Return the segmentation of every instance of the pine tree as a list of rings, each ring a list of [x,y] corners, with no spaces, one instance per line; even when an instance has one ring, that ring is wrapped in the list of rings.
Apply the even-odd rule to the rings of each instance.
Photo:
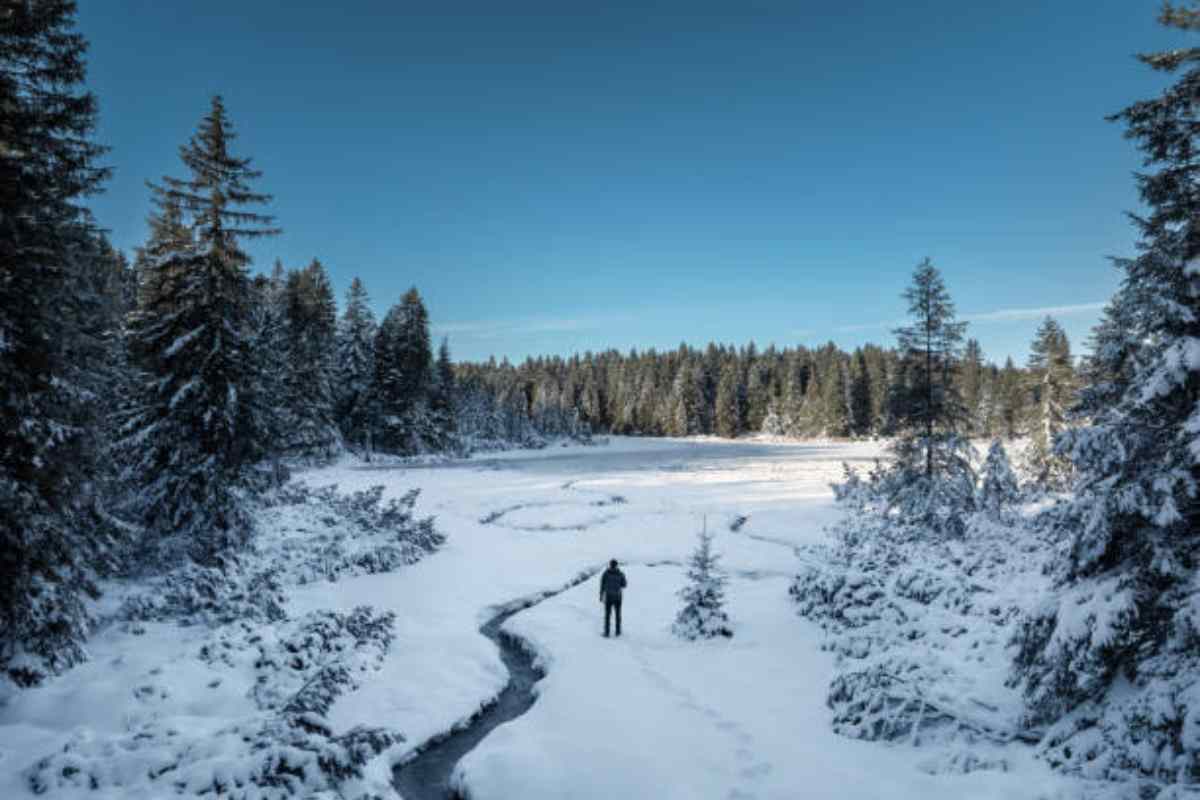
[[[700,432],[701,424],[700,404],[701,400],[701,377],[698,367],[685,363],[678,370],[672,385],[670,400],[671,415],[668,431],[670,435],[683,437],[696,435]]]
[[[823,434],[835,437],[845,437],[850,435],[853,421],[851,416],[850,399],[850,384],[844,360],[840,356],[835,358],[829,363],[822,385],[821,403],[823,408]]]
[[[96,234],[82,199],[100,190],[108,172],[95,164],[105,150],[92,141],[96,112],[96,98],[84,89],[86,42],[74,29],[75,3],[68,0],[44,0],[36,3],[7,3],[0,15],[0,576],[0,669],[19,682],[30,683],[83,659],[83,643],[90,621],[82,599],[94,590],[92,566],[102,558],[106,546],[85,518],[97,458],[80,423],[95,414],[87,381],[72,360],[85,347],[95,308],[78,293],[96,254]]]
[[[972,338],[967,341],[964,350],[959,372],[960,391],[966,416],[965,433],[982,433],[981,414],[983,403],[985,371],[982,349],[978,341]]]
[[[983,475],[980,487],[978,503],[979,508],[997,521],[1008,521],[1011,517],[1011,508],[1019,501],[1021,492],[1019,484],[1001,440],[995,439],[990,447],[983,468]]]
[[[282,480],[287,475],[277,460],[283,456],[290,432],[291,417],[287,403],[293,365],[290,358],[289,337],[285,290],[287,277],[282,263],[276,259],[271,276],[257,276],[252,282],[248,344],[250,356],[250,379],[245,400],[256,428],[249,436],[256,444],[253,456],[256,460],[274,460],[276,481]]]
[[[927,258],[915,269],[912,286],[904,293],[913,323],[895,330],[905,371],[905,384],[895,387],[896,398],[893,414],[900,435],[891,447],[895,458],[888,483],[892,503],[900,506],[907,519],[923,519],[933,528],[958,530],[961,523],[959,513],[974,504],[974,476],[971,469],[969,444],[961,434],[965,414],[955,381],[965,324],[956,322],[954,307],[939,272]]]
[[[1055,437],[1064,429],[1068,411],[1073,401],[1075,389],[1075,377],[1068,336],[1054,319],[1047,317],[1036,332],[1029,361],[1030,394],[1033,399],[1028,429],[1031,433],[1031,442],[1027,457],[1031,474],[1040,486],[1050,489],[1066,489],[1070,476],[1070,464],[1066,459],[1054,453]]]
[[[849,406],[851,423],[851,433],[856,436],[868,436],[878,428],[874,415],[874,406],[872,395],[871,375],[865,352],[860,348],[855,354],[849,389]]]
[[[129,483],[137,487],[136,508],[145,526],[162,538],[176,538],[198,562],[213,563],[225,549],[246,542],[252,529],[238,494],[249,476],[245,468],[268,448],[256,437],[271,425],[254,417],[254,366],[249,349],[253,297],[247,273],[249,260],[238,241],[275,234],[271,217],[245,209],[270,200],[249,187],[261,174],[250,168],[250,159],[235,157],[228,148],[235,135],[220,97],[214,97],[208,114],[180,155],[191,176],[187,179],[167,178],[152,187],[161,223],[153,230],[166,232],[166,238],[152,241],[147,251],[153,253],[145,285],[149,290],[139,309],[132,344],[148,377],[137,413],[126,423]],[[190,231],[174,230],[175,208],[190,216]]]
[[[435,365],[433,387],[431,392],[430,407],[435,419],[445,438],[444,446],[448,446],[456,433],[455,405],[457,386],[453,363],[451,358],[448,340],[444,337],[439,347],[437,360]]]
[[[413,287],[389,311],[376,334],[373,417],[378,430],[375,440],[394,453],[414,453],[437,447],[440,434],[429,412],[428,403],[433,377],[433,363],[427,312],[417,290]]]
[[[1060,433],[1058,451],[1071,459],[1078,473],[1074,496],[1049,516],[1055,536],[1070,536],[1057,572],[1059,584],[1052,600],[1026,618],[1021,629],[1015,677],[1023,683],[1030,725],[1062,722],[1048,730],[1045,743],[1053,758],[1069,768],[1093,770],[1095,764],[1121,765],[1175,785],[1200,782],[1200,743],[1192,732],[1200,707],[1194,687],[1200,664],[1196,596],[1200,534],[1200,164],[1196,159],[1200,105],[1200,47],[1140,56],[1142,61],[1167,73],[1183,69],[1180,79],[1156,98],[1137,102],[1114,116],[1143,151],[1145,171],[1135,178],[1149,214],[1133,218],[1140,231],[1139,256],[1123,263],[1124,280],[1107,317],[1135,323],[1122,345],[1137,347],[1129,360],[1127,384],[1110,387],[1114,401],[1093,409],[1090,424]],[[1166,4],[1160,19],[1164,24],[1190,32],[1200,31],[1200,11]],[[1074,709],[1092,700],[1108,706],[1077,742]]]
[[[698,545],[689,558],[687,573],[687,582],[678,595],[684,605],[678,613],[672,627],[674,634],[688,640],[733,636],[733,630],[724,606],[724,591],[727,579],[719,565],[719,557],[712,549],[713,536],[704,528],[698,536]]]
[[[728,438],[736,438],[742,431],[742,393],[737,365],[733,360],[729,360],[722,366],[716,397],[715,422],[715,431],[717,435]]]
[[[338,327],[336,347],[336,388],[335,407],[345,441],[356,443],[366,451],[370,419],[369,415],[371,391],[375,366],[374,349],[378,326],[369,304],[369,298],[362,280],[355,276],[346,294],[346,306]]]
[[[1002,438],[1011,440],[1021,435],[1022,430],[1020,421],[1025,415],[1025,394],[1022,389],[1022,378],[1011,357],[1008,357],[996,383],[997,424],[999,433]]]
[[[332,287],[322,264],[315,258],[307,268],[287,274],[284,291],[287,325],[287,373],[286,401],[288,421],[284,452],[293,458],[326,460],[336,455],[342,445],[340,432],[335,422],[335,392],[333,382],[336,329],[336,307]]]

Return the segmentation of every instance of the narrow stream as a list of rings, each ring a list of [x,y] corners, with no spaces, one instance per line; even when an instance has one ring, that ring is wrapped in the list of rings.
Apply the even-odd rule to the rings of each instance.
[[[483,625],[479,631],[494,643],[509,674],[509,681],[497,698],[468,721],[465,726],[433,738],[419,749],[414,757],[396,767],[393,773],[394,785],[405,800],[444,800],[460,796],[450,790],[450,778],[457,763],[496,727],[526,713],[536,701],[531,687],[545,675],[534,664],[532,655],[517,638],[501,630],[504,623],[517,613],[577,586],[598,574],[602,568],[594,567],[582,573],[565,586],[507,606]]]

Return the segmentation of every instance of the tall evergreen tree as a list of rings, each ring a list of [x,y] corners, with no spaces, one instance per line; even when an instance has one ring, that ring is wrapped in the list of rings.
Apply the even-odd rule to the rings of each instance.
[[[972,338],[967,341],[964,349],[959,372],[960,389],[965,413],[965,433],[982,433],[981,415],[984,396],[985,367],[982,350],[978,341]]]
[[[729,438],[736,438],[742,431],[742,390],[738,368],[735,361],[730,359],[722,366],[716,397],[715,422],[715,431],[717,435]]]
[[[955,308],[939,272],[928,258],[917,266],[913,276],[913,284],[904,294],[913,323],[895,330],[901,355],[907,367],[911,382],[904,389],[898,423],[904,434],[896,453],[900,458],[922,468],[926,477],[932,479],[941,467],[958,467],[961,454],[964,409],[954,376],[961,354],[961,345],[966,325],[955,321]]]
[[[671,416],[668,429],[669,434],[675,436],[691,436],[700,433],[701,423],[702,376],[698,366],[686,363],[681,365],[676,374],[670,397]]]
[[[327,459],[335,455],[341,448],[341,436],[335,421],[335,402],[333,381],[336,328],[336,307],[332,287],[322,264],[315,258],[308,267],[288,274],[284,291],[287,320],[287,392],[286,397],[288,421],[284,452],[293,457]]]
[[[956,321],[954,306],[938,271],[927,258],[915,268],[912,285],[904,294],[913,323],[896,330],[907,383],[896,387],[895,418],[899,434],[891,449],[896,458],[889,474],[887,493],[906,517],[923,519],[929,526],[945,532],[960,532],[962,523],[960,512],[973,506],[975,493],[969,443],[962,435],[965,414],[955,381],[965,324]]]
[[[355,276],[347,292],[345,308],[337,330],[336,386],[335,407],[344,438],[366,449],[366,439],[370,422],[370,399],[375,366],[374,349],[378,326],[369,304],[369,296],[361,279]]]
[[[1032,477],[1042,486],[1053,489],[1066,488],[1070,473],[1070,464],[1066,459],[1054,453],[1055,437],[1064,429],[1068,410],[1073,402],[1075,390],[1075,377],[1068,336],[1054,319],[1047,317],[1036,332],[1029,361],[1030,419],[1028,427],[1031,434],[1031,442],[1027,457]]]
[[[81,598],[93,589],[92,566],[104,549],[92,526],[79,519],[88,499],[96,457],[79,422],[92,416],[91,396],[72,359],[80,353],[92,310],[78,291],[95,255],[95,233],[82,199],[99,190],[108,172],[95,163],[104,150],[92,141],[96,112],[95,97],[84,89],[86,42],[74,29],[75,3],[68,0],[6,3],[0,15],[0,576],[0,668],[22,683],[36,682],[42,674],[69,666],[84,658],[82,643],[90,621]]]
[[[1025,395],[1022,375],[1015,365],[1010,356],[996,379],[996,396],[998,433],[1002,438],[1013,439],[1022,434],[1021,420],[1025,415]]]
[[[448,340],[444,337],[439,346],[430,401],[430,407],[436,423],[446,438],[446,445],[455,434],[455,403],[457,395],[457,383]]]
[[[1125,278],[1106,319],[1134,323],[1123,344],[1134,346],[1126,385],[1111,387],[1112,403],[1092,409],[1091,424],[1062,432],[1058,451],[1070,457],[1078,473],[1074,495],[1051,516],[1055,534],[1070,537],[1057,573],[1059,584],[1052,600],[1029,617],[1023,626],[1016,669],[1026,691],[1029,722],[1038,726],[1064,719],[1047,737],[1054,757],[1070,767],[1090,770],[1093,763],[1129,763],[1150,777],[1178,784],[1200,782],[1200,743],[1192,733],[1200,708],[1194,686],[1200,660],[1197,642],[1196,592],[1200,541],[1200,162],[1196,157],[1200,136],[1200,46],[1140,56],[1151,68],[1184,74],[1158,97],[1135,103],[1114,116],[1143,151],[1145,171],[1135,177],[1148,214],[1133,218],[1140,231],[1139,256],[1123,263]],[[1105,701],[1110,707],[1080,747],[1073,735],[1082,728],[1064,716],[1087,701]],[[1200,9],[1166,5],[1159,19],[1168,26],[1200,33]]]
[[[234,156],[229,149],[235,135],[220,97],[214,97],[208,114],[180,155],[190,175],[183,179],[168,177],[152,188],[164,227],[176,207],[190,217],[191,236],[151,243],[159,253],[148,266],[152,273],[145,285],[156,288],[140,307],[132,342],[148,375],[138,412],[127,424],[125,445],[133,452],[128,477],[136,487],[137,509],[145,526],[159,536],[177,539],[199,562],[212,562],[226,549],[246,541],[251,526],[237,494],[247,477],[246,466],[266,449],[256,437],[270,426],[254,417],[254,367],[248,345],[252,297],[247,270],[250,261],[239,240],[275,234],[271,217],[246,209],[270,200],[250,187],[261,174],[250,167],[251,159]]]
[[[396,453],[413,453],[437,447],[442,435],[429,411],[428,403],[433,381],[433,362],[427,311],[417,290],[413,287],[389,310],[377,333],[375,346],[374,419],[379,432],[375,439],[384,447]],[[528,396],[524,405],[529,408]]]

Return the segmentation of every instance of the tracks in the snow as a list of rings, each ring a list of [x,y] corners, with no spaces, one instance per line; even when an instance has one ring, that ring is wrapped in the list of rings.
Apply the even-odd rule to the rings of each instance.
[[[529,524],[514,523],[505,518],[516,512],[532,509],[565,508],[579,508],[581,503],[569,501],[541,501],[517,504],[492,511],[479,520],[482,525],[496,525],[513,530],[529,532],[549,532],[558,531],[581,532],[616,519],[618,515],[609,513],[594,515],[582,520],[556,523],[548,522]],[[597,499],[586,502],[583,507],[588,508],[607,508],[627,504],[625,496],[577,488],[575,480],[571,480],[559,487],[564,491],[597,495]]]

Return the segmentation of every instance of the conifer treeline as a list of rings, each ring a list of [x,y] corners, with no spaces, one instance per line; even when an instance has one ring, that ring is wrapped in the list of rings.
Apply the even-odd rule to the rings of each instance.
[[[897,432],[909,388],[920,376],[908,373],[908,363],[898,351],[869,344],[846,353],[831,342],[821,347],[757,348],[754,343],[741,347],[712,344],[701,350],[684,344],[673,350],[622,353],[614,350],[571,357],[538,357],[513,366],[506,360],[458,366],[458,377],[465,390],[486,393],[497,406],[525,416],[534,430],[545,435],[569,434],[582,428],[625,435],[672,436],[707,434],[729,437],[760,431],[779,435],[846,437],[890,436]],[[1045,444],[1060,427],[1076,381],[1069,341],[1059,324],[1047,317],[1036,335],[1028,368],[1017,368],[1010,357],[1002,367],[986,362],[980,344],[973,338],[942,365],[964,402],[964,432],[971,436],[1011,438],[1028,434]]]

